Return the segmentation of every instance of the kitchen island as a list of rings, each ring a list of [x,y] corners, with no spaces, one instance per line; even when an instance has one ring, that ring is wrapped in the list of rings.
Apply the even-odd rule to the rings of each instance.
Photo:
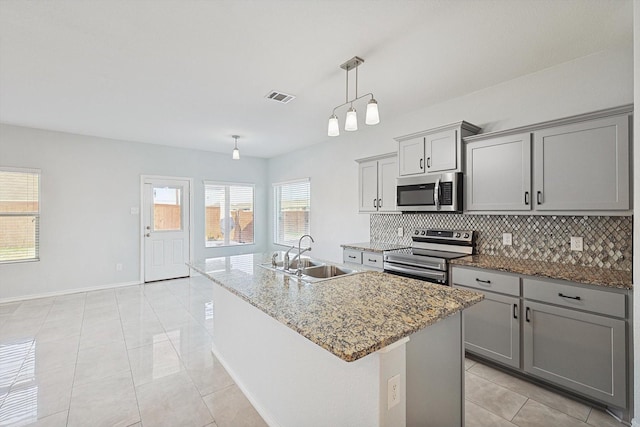
[[[363,272],[314,283],[305,283],[294,277],[262,268],[258,264],[269,261],[269,254],[251,254],[209,259],[189,266],[214,282],[214,322],[213,351],[266,421],[272,426],[340,426],[463,425],[463,354],[461,310],[483,299],[479,294],[377,272]]]

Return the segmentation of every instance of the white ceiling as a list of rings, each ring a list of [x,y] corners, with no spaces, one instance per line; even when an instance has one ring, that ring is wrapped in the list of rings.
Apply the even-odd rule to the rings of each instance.
[[[233,146],[232,134],[238,134],[242,155],[269,157],[326,140],[326,123],[333,108],[345,100],[345,72],[338,66],[357,54],[366,61],[359,69],[359,93],[374,92],[383,121],[408,112],[602,50],[632,43],[632,0],[383,0],[215,1],[173,0],[46,1],[0,0],[0,122],[89,135],[230,153]],[[298,98],[286,105],[263,98],[272,89],[293,94]],[[356,105],[363,125],[366,100]],[[343,125],[345,110],[338,114]]]

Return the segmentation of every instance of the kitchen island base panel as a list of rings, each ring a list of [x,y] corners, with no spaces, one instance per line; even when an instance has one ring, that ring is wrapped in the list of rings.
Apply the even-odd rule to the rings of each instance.
[[[214,282],[214,313],[213,352],[266,422],[271,426],[376,426],[462,426],[462,344],[460,314],[453,315],[410,336],[408,341],[393,344],[353,362],[347,362],[338,358],[220,286]],[[389,408],[387,392],[389,378],[400,375],[399,403]],[[423,385],[407,390],[407,372],[415,375]],[[407,413],[412,413],[412,420],[408,420]],[[456,414],[442,415],[452,411]]]
[[[410,340],[406,345],[407,376],[407,426],[464,426],[464,355],[462,313],[459,312],[411,335]]]
[[[214,312],[213,351],[234,380],[266,422],[272,427],[307,426],[405,426],[405,405],[399,404],[387,411],[387,379],[400,374],[401,402],[404,402],[405,368],[405,345],[400,346],[388,352],[376,352],[353,362],[346,362],[328,352],[215,283],[213,290]]]

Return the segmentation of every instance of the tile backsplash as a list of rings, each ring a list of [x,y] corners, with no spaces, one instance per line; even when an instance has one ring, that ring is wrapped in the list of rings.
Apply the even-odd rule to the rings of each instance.
[[[475,215],[453,214],[372,214],[370,218],[370,241],[403,244],[411,244],[411,231],[416,228],[432,228],[473,230],[477,231],[477,253],[508,257],[632,271],[632,216],[544,216],[522,215]],[[583,252],[570,251],[570,236],[583,236]],[[502,244],[502,233],[512,233],[512,246],[506,246]],[[404,228],[404,238],[397,235],[399,226]]]

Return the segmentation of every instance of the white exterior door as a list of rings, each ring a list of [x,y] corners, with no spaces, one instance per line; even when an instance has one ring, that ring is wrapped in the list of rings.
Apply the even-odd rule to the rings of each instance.
[[[144,184],[143,205],[144,223],[144,281],[146,282],[184,277],[189,276],[189,269],[185,263],[189,261],[190,241],[190,217],[189,210],[190,184],[187,180],[151,179],[145,179]]]

